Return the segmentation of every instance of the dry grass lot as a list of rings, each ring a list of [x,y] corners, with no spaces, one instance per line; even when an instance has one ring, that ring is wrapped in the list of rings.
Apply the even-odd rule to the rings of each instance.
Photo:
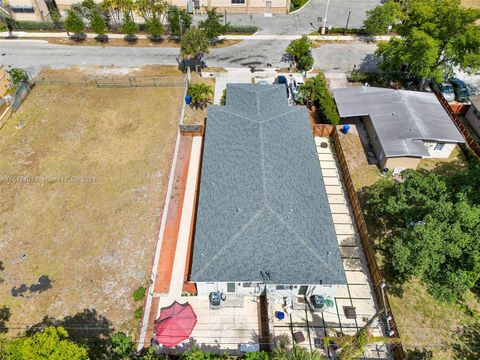
[[[480,8],[480,0],[461,0],[462,5],[466,7],[473,8]]]
[[[112,322],[112,327],[134,330],[133,312],[140,304],[133,304],[132,291],[144,283],[148,277],[174,145],[183,90],[179,88],[129,88],[101,89],[92,87],[48,85],[41,84],[36,86],[18,112],[11,118],[0,132],[0,255],[5,269],[2,275],[6,280],[0,285],[0,301],[11,309],[12,316],[7,325],[12,333],[24,330],[24,326],[40,322],[45,314],[59,320],[92,308]],[[13,176],[29,176],[21,181]],[[146,74],[151,76],[152,69],[147,69]]]

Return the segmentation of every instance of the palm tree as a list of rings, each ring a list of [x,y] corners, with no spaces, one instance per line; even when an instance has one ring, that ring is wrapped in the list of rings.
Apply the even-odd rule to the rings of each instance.
[[[196,28],[192,28],[187,31],[181,39],[181,43],[180,54],[183,59],[190,59],[201,60],[201,58],[204,53],[208,53],[208,49],[209,43],[208,39],[204,31]]]

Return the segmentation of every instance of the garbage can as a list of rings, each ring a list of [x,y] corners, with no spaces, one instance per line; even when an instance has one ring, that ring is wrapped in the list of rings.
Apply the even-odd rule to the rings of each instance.
[[[348,124],[344,124],[346,125],[343,125],[342,131],[345,135],[346,134],[349,132],[350,126]]]
[[[188,105],[192,104],[191,103],[191,99],[192,100],[191,96],[187,95],[186,97],[185,95],[185,103]]]

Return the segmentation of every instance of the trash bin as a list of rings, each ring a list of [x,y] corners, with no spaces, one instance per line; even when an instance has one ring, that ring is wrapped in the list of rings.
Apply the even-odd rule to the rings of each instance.
[[[276,313],[275,311],[275,316],[276,316],[278,320],[283,320],[285,317],[285,313],[281,311],[277,311]]]
[[[344,124],[346,125],[343,125],[342,131],[345,135],[346,134],[349,132],[350,126],[348,124]]]
[[[186,97],[185,95],[185,102],[187,105],[191,104],[191,100],[192,100],[191,96],[187,95]]]

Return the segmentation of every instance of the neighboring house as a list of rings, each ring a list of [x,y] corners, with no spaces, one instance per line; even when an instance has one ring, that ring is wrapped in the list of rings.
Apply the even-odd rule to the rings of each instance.
[[[309,296],[313,295],[334,296],[338,287],[346,286],[346,277],[336,238],[335,230],[306,107],[288,107],[284,85],[227,84],[226,106],[212,106],[208,109],[193,245],[194,250],[189,280],[196,283],[198,295],[207,295],[215,291],[238,296],[261,295],[265,290],[270,297]]]
[[[222,13],[226,12],[229,13],[263,13],[267,14],[276,13],[287,14],[290,8],[290,0],[272,0],[268,1],[264,0],[167,0],[167,3],[188,9],[191,13],[195,9],[203,11],[205,7],[211,8],[215,7]],[[10,5],[17,21],[45,21],[50,19],[50,12],[56,10],[61,14],[65,16],[65,12],[73,4],[82,0],[0,0]],[[101,0],[95,0],[99,4]]]
[[[360,119],[365,126],[372,146],[381,168],[416,168],[422,158],[448,158],[457,143],[465,143],[464,139],[434,94],[430,93],[370,87],[360,87],[358,88],[334,89],[334,96],[340,116],[347,124],[349,120]]]
[[[12,88],[13,84],[10,76],[6,69],[3,65],[0,65],[0,98],[4,96],[7,92],[8,90]]]
[[[465,117],[477,135],[480,137],[480,95],[475,95],[477,96],[470,96],[469,101],[470,99],[471,105],[465,115]]]

